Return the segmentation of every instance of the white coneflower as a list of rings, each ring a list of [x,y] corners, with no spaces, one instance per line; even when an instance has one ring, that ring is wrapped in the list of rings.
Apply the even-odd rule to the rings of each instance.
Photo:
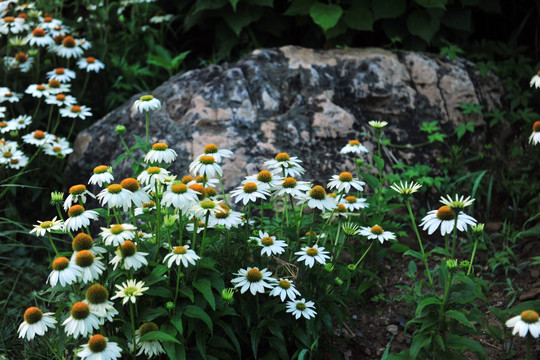
[[[159,327],[155,323],[151,322],[147,322],[142,324],[138,330],[136,330],[136,337],[137,349],[140,349],[136,356],[144,355],[148,358],[162,354],[165,354],[163,347],[159,341],[155,340],[145,341],[141,341],[142,337],[147,334],[154,331],[159,331]]]
[[[137,207],[141,207],[143,203],[149,203],[151,200],[149,195],[141,188],[139,183],[136,179],[132,178],[127,178],[122,180],[120,184],[123,188],[129,191],[132,203]]]
[[[309,319],[313,317],[317,314],[315,310],[314,301],[307,301],[304,299],[296,300],[290,301],[286,303],[287,308],[286,312],[290,312],[297,319],[303,316],[304,318]]]
[[[132,240],[135,236],[136,227],[127,223],[125,224],[114,224],[107,228],[101,227],[102,232],[100,233],[106,246],[118,246],[123,245],[126,240]]]
[[[359,155],[362,153],[367,153],[368,149],[361,144],[358,140],[351,140],[347,145],[343,147],[340,151],[341,154],[353,153],[354,154]]]
[[[381,244],[385,241],[391,240],[396,238],[394,233],[388,231],[384,231],[382,227],[378,225],[374,225],[373,227],[362,227],[360,231],[360,234],[367,237],[369,239],[378,239]]]
[[[152,166],[144,170],[137,178],[138,181],[145,186],[150,185],[153,187],[156,181],[159,183],[164,183],[165,179],[171,174],[167,170],[159,167]]]
[[[47,91],[52,95],[60,94],[63,93],[67,93],[71,91],[71,84],[67,83],[62,83],[57,80],[53,79],[48,82],[47,89]]]
[[[311,191],[311,186],[309,182],[302,181],[298,181],[292,177],[286,177],[282,182],[280,188],[279,186],[277,190],[274,195],[277,196],[285,195],[289,195],[297,199],[303,198],[307,194],[305,193]]]
[[[0,133],[5,134],[3,133],[8,133],[11,131],[15,130],[10,123],[9,123],[5,121],[0,121]],[[0,117],[4,116],[2,115],[4,114],[0,112]]]
[[[336,199],[328,195],[322,186],[317,185],[312,188],[309,193],[305,195],[299,199],[298,203],[307,203],[307,206],[311,208],[317,208],[323,212],[323,213],[328,210],[332,210],[337,206]]]
[[[22,97],[22,94],[11,91],[9,89],[5,89],[8,90],[1,93],[0,94],[0,103],[7,102],[11,103],[15,103],[19,102]]]
[[[174,15],[170,14],[157,14],[149,19],[150,23],[156,24],[160,24],[162,23],[171,21],[174,17]]]
[[[59,107],[60,107],[64,106],[69,108],[77,103],[77,99],[71,95],[67,95],[60,93],[57,94],[52,94],[48,96],[45,100],[46,103],[50,105],[55,105]]]
[[[540,121],[536,121],[533,125],[532,129],[533,131],[530,136],[529,139],[529,143],[535,145],[539,143],[540,143]]]
[[[252,182],[256,184],[260,189],[269,191],[278,189],[282,185],[284,178],[276,174],[272,174],[269,170],[261,170],[258,174],[252,175],[247,176],[245,180],[241,182],[244,184],[248,182]]]
[[[29,72],[32,67],[34,62],[34,58],[29,56],[26,53],[22,52],[18,52],[12,59],[4,58],[6,62],[6,66],[8,66],[14,69],[18,69],[20,71],[24,73]]]
[[[25,155],[23,154],[17,157],[16,155],[12,156],[10,160],[7,164],[8,167],[12,169],[18,170],[25,167],[28,163],[30,159]]]
[[[189,249],[189,245],[180,246],[174,247],[171,253],[167,254],[163,260],[164,264],[165,262],[170,269],[175,262],[176,266],[180,266],[180,262],[185,267],[190,266],[188,264],[195,265],[195,261],[201,258],[191,249]]]
[[[300,292],[296,289],[294,284],[292,280],[280,278],[279,281],[269,295],[272,296],[279,296],[282,302],[288,297],[291,300],[295,300],[297,296],[301,296]]]
[[[348,211],[355,211],[363,208],[367,208],[369,205],[366,201],[368,200],[364,198],[357,198],[354,196],[347,196],[341,200],[340,203],[344,205]]]
[[[75,105],[70,106],[72,107],[68,107],[60,109],[60,112],[61,116],[69,118],[78,118],[82,120],[84,120],[88,117],[93,115],[92,114],[89,107],[82,105],[83,106]]]
[[[466,207],[471,205],[474,201],[476,199],[470,199],[472,198],[469,196],[465,198],[464,196],[459,197],[456,193],[454,201],[448,194],[446,198],[441,196],[440,201],[443,205],[449,206],[455,213],[458,213]]]
[[[122,283],[122,285],[114,285],[118,289],[115,295],[110,299],[113,300],[117,298],[122,298],[122,304],[125,305],[129,301],[135,304],[137,296],[142,296],[144,292],[150,288],[144,287],[145,283],[142,281],[136,282],[136,279],[128,279],[127,281]]]
[[[422,185],[413,181],[412,180],[409,184],[408,182],[402,183],[402,181],[400,181],[399,185],[396,183],[389,187],[404,197],[408,197],[419,190],[420,189]]]
[[[225,149],[220,149],[214,144],[209,144],[204,147],[204,152],[199,157],[203,155],[212,156],[215,160],[217,163],[221,163],[223,157],[224,158],[228,158],[232,156],[233,155],[232,151]]]
[[[339,193],[343,192],[347,193],[353,188],[359,191],[363,191],[363,186],[365,183],[357,179],[354,179],[350,172],[343,172],[338,175],[333,175],[330,181],[326,186],[330,189],[336,189]]]
[[[11,125],[11,127],[15,130],[20,130],[24,129],[29,126],[32,122],[32,117],[28,115],[19,115],[18,117],[11,120],[10,119]]]
[[[374,129],[379,130],[388,125],[388,122],[384,121],[368,121],[369,125],[373,127]]]
[[[50,232],[55,231],[62,231],[64,227],[63,221],[61,220],[57,220],[57,219],[56,215],[51,221],[38,221],[38,225],[34,225],[34,228],[29,232],[32,233],[36,232],[36,236],[43,236]]]
[[[91,252],[95,256],[100,256],[108,251],[104,248],[99,246],[95,246],[93,238],[89,235],[85,233],[81,232],[74,237],[72,241],[72,245],[73,253],[71,257],[71,261],[75,261],[76,256],[80,251],[87,250]]]
[[[78,60],[77,64],[79,68],[79,69],[84,70],[88,72],[93,71],[97,73],[98,72],[103,69],[104,69],[105,65],[99,60],[94,57],[85,57],[87,58],[82,58]]]
[[[281,254],[286,250],[283,248],[287,247],[287,243],[282,240],[276,240],[276,236],[271,236],[267,233],[259,230],[259,237],[251,237],[248,239],[256,241],[258,245],[263,247],[261,251],[261,255],[265,254],[269,256],[276,254]]]
[[[142,267],[144,265],[148,265],[148,262],[145,257],[149,253],[141,252],[137,251],[136,244],[128,240],[125,240],[123,244],[119,246],[115,254],[116,255],[110,262],[113,266],[114,271],[120,263],[123,263],[125,269],[128,270],[132,269],[135,271]]]
[[[68,336],[71,335],[76,339],[80,336],[86,337],[94,332],[92,331],[99,329],[99,319],[93,314],[90,311],[89,305],[83,302],[77,302],[71,307],[70,316],[64,321],[62,325],[65,326],[65,331]]]
[[[77,356],[84,360],[113,360],[118,359],[122,357],[122,349],[117,343],[108,341],[108,339],[102,335],[98,334],[94,334],[89,340],[87,344],[82,345],[82,348],[77,352]]]
[[[161,101],[156,98],[155,98],[151,95],[144,95],[134,102],[134,108],[141,113],[149,112],[150,111],[157,110],[161,108]]]
[[[258,268],[254,267],[255,268],[249,267],[246,269],[240,269],[236,274],[238,277],[231,280],[231,281],[235,286],[236,288],[240,288],[240,292],[243,293],[249,290],[254,296],[258,293],[264,293],[266,288],[272,289],[275,279],[271,277],[271,272],[266,269],[259,270]]]
[[[230,192],[231,197],[236,198],[235,203],[242,201],[243,205],[247,205],[250,202],[256,202],[258,198],[264,200],[271,195],[267,190],[259,189],[257,185],[253,182],[247,182],[245,184]]]
[[[532,337],[537,338],[540,336],[540,320],[539,315],[536,311],[530,310],[524,310],[520,315],[513,317],[506,322],[506,327],[513,327],[512,335],[515,335],[519,333],[519,336],[524,337],[529,333],[530,333]]]
[[[427,216],[425,216],[419,226],[423,227],[423,230],[427,230],[429,235],[433,234],[440,225],[441,231],[441,235],[451,234],[454,229],[455,220],[456,216],[454,211],[449,206],[445,205],[436,210],[429,211]],[[468,225],[476,225],[477,221],[472,217],[460,211],[457,217],[457,229],[461,231],[466,231]]]
[[[218,164],[213,156],[205,155],[201,155],[194,161],[189,165],[189,170],[193,175],[197,175],[206,176],[210,178],[214,177],[217,175],[221,177],[224,174],[221,168]]]
[[[191,213],[199,218],[204,218],[207,214],[212,216],[215,215],[216,211],[221,209],[222,208],[218,208],[218,204],[215,200],[205,199],[198,203],[193,206],[190,210]]]
[[[7,16],[0,19],[0,33],[6,35],[10,33],[13,34],[18,34],[25,31],[29,31],[29,26],[26,22],[24,18],[9,16]]]
[[[530,87],[540,88],[540,71],[538,71],[537,74],[536,74],[531,78],[530,83]]]
[[[93,174],[90,178],[88,182],[90,184],[96,184],[101,187],[104,183],[108,184],[115,180],[114,179],[114,178],[111,172],[112,172],[112,168],[109,167],[104,165],[99,165],[93,169]]]
[[[162,200],[162,204],[166,206],[171,206],[178,209],[183,213],[187,213],[192,206],[197,203],[198,199],[199,192],[187,187],[184,183],[177,183],[170,186],[168,190],[164,192]]]
[[[95,199],[95,195],[88,191],[85,185],[80,184],[70,187],[68,196],[65,201],[63,205],[64,210],[66,211],[73,205],[78,202],[81,202],[82,204],[86,203],[86,197],[87,195]]]
[[[122,207],[125,212],[130,208],[132,199],[131,196],[132,195],[130,191],[125,189],[119,184],[112,184],[105,188],[96,196],[102,206],[107,205],[109,208],[114,207]]]
[[[305,169],[299,163],[303,162],[296,157],[291,157],[286,153],[278,153],[274,159],[263,162],[269,169],[279,175],[282,175],[286,177],[295,177],[305,174]]]
[[[53,17],[47,16],[42,18],[40,23],[39,23],[38,27],[41,28],[48,30],[50,30],[58,26],[60,26],[62,25],[62,21],[58,19],[54,19]]]
[[[46,73],[47,77],[48,82],[49,81],[53,79],[57,80],[62,83],[69,83],[71,80],[76,78],[76,73],[73,71],[69,69],[63,68],[57,68],[55,69],[50,71]]]
[[[64,231],[75,231],[90,225],[90,220],[97,220],[99,215],[96,211],[92,210],[86,210],[80,205],[73,205],[67,211],[69,218],[65,220],[64,225]]]
[[[139,207],[135,208],[134,212],[135,216],[137,216],[148,213],[156,209],[156,206],[154,201],[152,200],[151,199],[149,203],[143,203],[141,207]]]
[[[81,48],[85,50],[88,50],[93,47],[92,46],[91,42],[87,40],[84,38],[78,38],[80,39],[76,39],[76,41],[77,45],[81,47]]]
[[[44,47],[49,46],[54,44],[54,42],[53,38],[49,35],[47,33],[44,29],[40,28],[36,28],[27,36],[28,44],[31,46],[35,46]]]
[[[50,283],[50,285],[54,287],[58,282],[62,286],[70,285],[75,282],[82,274],[82,270],[79,266],[72,262],[70,262],[68,258],[64,257],[59,257],[54,259],[52,263],[52,271],[49,275],[47,279],[46,283]]]
[[[312,247],[306,246],[301,248],[301,251],[295,252],[295,254],[300,256],[296,261],[300,262],[304,261],[306,266],[312,268],[316,261],[323,265],[327,262],[325,261],[331,257],[327,255],[329,252],[324,250],[324,247],[320,247],[316,244]]]
[[[71,36],[66,36],[62,41],[62,43],[55,48],[56,54],[61,57],[69,59],[72,58],[80,58],[84,52],[84,51],[77,43],[75,39]]]
[[[23,136],[22,137],[23,141],[28,144],[34,145],[39,147],[40,146],[44,145],[45,143],[49,143],[53,141],[54,136],[44,131],[38,130],[37,130],[32,133],[29,133]]]
[[[57,322],[52,312],[43,313],[43,311],[37,307],[30,307],[26,309],[23,317],[24,321],[20,325],[18,329],[19,338],[25,338],[28,340],[33,340],[36,335],[43,336],[48,329],[49,328],[54,328]]]
[[[100,325],[104,324],[106,320],[110,322],[113,321],[114,316],[118,315],[118,311],[114,307],[114,303],[109,300],[109,293],[105,287],[99,284],[92,284],[87,290],[85,294],[85,300],[82,301],[88,305],[91,313],[95,315],[100,321]]]
[[[160,162],[170,163],[174,161],[177,157],[177,153],[173,149],[169,149],[167,143],[155,143],[150,151],[146,155],[144,159],[145,163],[162,163]]]
[[[82,250],[77,253],[73,262],[80,267],[82,271],[80,277],[81,282],[86,283],[91,282],[98,279],[105,269],[105,265],[101,261],[100,259],[95,257],[93,253],[87,250]]]
[[[37,98],[44,98],[50,95],[50,93],[47,88],[47,85],[43,84],[31,84],[26,88],[25,93],[29,94],[34,97]]]
[[[52,142],[44,144],[43,149],[44,153],[48,155],[53,156],[60,158],[63,158],[73,152],[73,150],[70,145],[66,138],[57,137]]]
[[[209,217],[209,227],[223,226],[228,229],[233,228],[239,227],[243,223],[243,219],[244,214],[236,211],[231,210],[228,206],[222,203],[218,203],[219,207],[214,214]]]

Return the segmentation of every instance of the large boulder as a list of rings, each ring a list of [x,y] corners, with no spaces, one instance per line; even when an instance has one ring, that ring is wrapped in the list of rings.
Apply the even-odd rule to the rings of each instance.
[[[204,146],[211,143],[234,152],[234,156],[223,161],[225,188],[230,189],[237,186],[245,176],[264,169],[263,163],[282,151],[301,159],[307,171],[303,179],[323,184],[335,173],[354,170],[353,157],[339,154],[340,149],[350,140],[358,139],[372,152],[376,147],[368,121],[379,120],[389,122],[384,132],[393,144],[406,145],[426,142],[426,134],[419,131],[422,123],[437,120],[445,133],[452,133],[456,127],[467,121],[473,121],[478,129],[486,126],[482,115],[464,115],[460,106],[465,103],[481,104],[486,112],[499,107],[503,91],[497,78],[492,75],[481,77],[472,63],[462,60],[452,61],[429,55],[409,52],[395,52],[379,49],[351,49],[315,50],[293,46],[256,50],[235,63],[209,66],[174,76],[150,93],[162,101],[162,109],[150,113],[151,142],[165,142],[179,154],[178,159],[169,170],[180,176],[187,175],[189,163],[203,151]],[[70,158],[67,172],[70,183],[86,183],[94,166],[109,165],[125,151],[114,130],[117,125],[123,125],[128,129],[124,137],[129,146],[135,145],[134,134],[144,138],[146,118],[132,107],[139,94],[79,134],[74,144],[75,152]],[[389,147],[384,153],[387,167],[400,160],[408,164],[424,164],[435,166],[437,157],[444,152],[445,144],[437,143],[425,148]],[[114,169],[117,180],[132,175],[130,159],[125,159]],[[476,131],[469,143],[480,148],[483,142],[482,131]],[[372,161],[368,153],[365,160]]]

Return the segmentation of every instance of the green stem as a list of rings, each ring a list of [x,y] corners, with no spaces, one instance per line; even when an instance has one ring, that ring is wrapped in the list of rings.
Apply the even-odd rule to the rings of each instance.
[[[42,101],[42,98],[40,98],[38,99],[38,103],[37,105],[34,113],[32,117],[32,121],[34,122],[36,118],[38,112]]]
[[[49,132],[50,128],[51,118],[52,120],[52,114],[54,106],[55,105],[51,105],[50,108],[48,120],[46,130],[46,132]]]
[[[205,220],[203,232],[201,243],[201,246],[199,256],[201,257],[203,256],[203,252],[205,240],[208,224],[210,213],[211,212],[207,212],[206,217],[205,215]]]
[[[53,354],[54,355],[56,359],[62,360],[62,359],[56,352],[52,347],[52,346],[49,341],[47,337],[45,335],[43,338],[47,346]]]
[[[283,198],[284,204],[284,210],[286,222],[287,228],[289,225],[288,210],[288,206],[286,194]]]
[[[59,253],[55,245],[49,232],[47,232],[50,243],[55,252],[56,256],[59,256]]]
[[[127,145],[124,140],[122,134],[119,134],[121,141],[128,154],[128,156],[135,162],[133,163],[138,163],[133,154],[131,150]]]
[[[73,119],[72,122],[72,124],[70,128],[69,132],[67,136],[68,141],[70,137],[73,132],[76,122],[76,119]]]
[[[183,220],[183,216],[181,212],[179,211],[178,225],[179,231],[179,245],[180,247],[183,243],[183,226],[184,228]]]
[[[174,304],[178,303],[177,302],[178,295],[179,289],[180,280],[181,276],[181,267],[179,264],[177,274],[176,287],[175,291]],[[176,310],[176,307],[175,308]]]
[[[81,99],[81,101],[86,90],[89,80],[89,73],[90,72],[86,71],[86,75],[84,83],[83,88],[79,96],[79,99]]]
[[[467,274],[468,277],[470,273],[473,266],[473,263],[478,242],[478,236],[475,236],[475,242],[474,244],[472,253],[471,258],[468,269]]]
[[[448,234],[445,234],[445,248],[446,252],[449,252],[449,247]]]
[[[529,332],[527,335],[526,342],[526,359],[528,360],[532,360],[531,351],[532,340],[532,336]]]
[[[134,359],[135,357],[136,349],[137,349],[135,329],[135,322],[133,308],[133,303],[131,302],[129,302],[130,306],[130,312],[131,322],[132,332],[133,348],[132,355]]]
[[[228,201],[227,202],[227,197],[225,192],[221,177],[218,172],[217,176],[219,181],[220,186],[223,196],[224,201],[227,206],[230,207]]]
[[[368,248],[357,262],[355,263],[354,268],[355,269],[357,268],[360,263],[364,258],[367,254],[373,245],[376,240],[374,238]]]
[[[159,189],[159,183],[156,179],[155,186],[155,192],[156,214],[156,224],[155,231],[157,248],[156,253],[156,261],[159,254],[160,244],[161,241],[160,236],[161,224],[160,220],[161,214],[160,200]]]
[[[455,257],[455,251],[457,240],[457,222],[458,218],[457,214],[455,214],[454,227],[453,231],[452,248],[452,259],[456,258]]]
[[[147,151],[150,147],[149,142],[149,113],[150,112],[146,111],[146,127],[145,125],[146,131],[146,139]]]
[[[406,203],[412,224],[419,243],[419,245],[422,255],[423,260],[426,270],[427,275],[430,283],[431,288],[434,289],[434,286],[430,271],[427,263],[427,259],[424,250],[422,242],[412,211],[410,204],[408,199],[405,199]]]

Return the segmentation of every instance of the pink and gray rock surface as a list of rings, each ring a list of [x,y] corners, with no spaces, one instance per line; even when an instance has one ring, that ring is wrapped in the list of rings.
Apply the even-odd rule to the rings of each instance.
[[[189,163],[203,151],[204,146],[211,143],[234,152],[234,156],[223,161],[225,187],[231,189],[239,185],[245,176],[264,169],[263,163],[282,151],[301,158],[307,171],[303,179],[324,185],[333,174],[355,170],[351,155],[342,155],[338,152],[350,140],[357,139],[371,151],[376,151],[372,130],[368,124],[370,120],[388,121],[384,134],[394,144],[404,145],[423,143],[428,138],[420,130],[422,123],[437,120],[445,133],[450,134],[464,121],[473,121],[478,129],[470,140],[471,146],[481,148],[485,123],[481,115],[464,115],[459,106],[465,103],[481,104],[487,112],[499,107],[503,90],[497,78],[490,74],[482,78],[471,63],[461,60],[452,62],[429,55],[406,52],[393,52],[380,49],[315,50],[291,46],[280,48],[257,50],[235,63],[213,65],[174,76],[150,93],[162,101],[162,109],[151,113],[151,142],[165,142],[180,155],[169,170],[181,177],[188,174]],[[71,183],[86,182],[95,166],[111,164],[124,150],[114,130],[117,125],[127,126],[124,136],[129,146],[135,145],[134,134],[144,138],[146,118],[132,107],[139,94],[78,135],[74,145],[75,151],[69,160],[68,179]],[[384,156],[388,167],[399,161],[436,166],[436,158],[444,153],[447,144],[438,143],[421,148],[388,148]],[[130,159],[125,159],[115,169],[116,179],[132,176]],[[371,162],[371,154],[366,154],[366,161]]]

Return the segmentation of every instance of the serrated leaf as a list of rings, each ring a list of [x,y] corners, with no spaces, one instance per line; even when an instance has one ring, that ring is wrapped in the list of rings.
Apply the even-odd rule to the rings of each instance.
[[[417,334],[413,339],[413,341],[411,345],[410,352],[411,359],[416,359],[416,358],[423,347],[424,347],[430,343],[431,338],[424,334]]]
[[[407,27],[411,34],[415,35],[421,38],[429,44],[435,33],[439,30],[440,24],[439,18],[432,17],[428,11],[421,9],[412,12],[407,18]]]
[[[174,337],[164,332],[160,331],[152,331],[148,333],[147,333],[141,337],[139,341],[141,342],[150,341],[154,341],[156,340],[168,342],[174,342],[180,344],[182,343]]]
[[[422,261],[424,261],[424,258],[422,254],[414,250],[410,249],[403,254],[403,256],[407,256],[408,255],[412,256]]]
[[[444,139],[447,135],[440,133],[434,133],[436,134],[429,135],[428,138],[429,142],[432,143],[436,141],[443,142],[444,142]]]
[[[445,312],[445,316],[447,316],[456,320],[464,325],[473,329],[473,330],[477,330],[476,329],[470,322],[464,314],[458,311],[454,310],[449,310]]]
[[[289,7],[285,12],[284,15],[289,16],[296,16],[309,15],[310,9],[316,1],[314,0],[293,0],[293,1]]]
[[[442,303],[443,302],[439,299],[434,297],[431,297],[420,301],[416,310],[416,316],[420,316],[425,307],[433,305],[441,305]]]
[[[193,305],[188,305],[185,309],[183,314],[188,317],[202,320],[208,327],[213,334],[213,324],[211,319],[202,309],[197,306]]]
[[[316,2],[310,9],[310,15],[314,22],[318,25],[322,27],[325,32],[329,29],[333,27],[337,24],[343,13],[343,9],[338,5],[332,5]]]
[[[193,286],[200,292],[202,293],[205,299],[214,311],[216,306],[214,296],[212,292],[211,283],[208,279],[204,278],[200,278],[193,282]]]
[[[375,20],[382,19],[389,19],[396,18],[400,16],[405,12],[406,8],[406,0],[376,0],[378,1],[373,1],[371,5]]]
[[[415,0],[416,3],[425,8],[437,8],[446,9],[446,5],[448,1],[449,0]]]

